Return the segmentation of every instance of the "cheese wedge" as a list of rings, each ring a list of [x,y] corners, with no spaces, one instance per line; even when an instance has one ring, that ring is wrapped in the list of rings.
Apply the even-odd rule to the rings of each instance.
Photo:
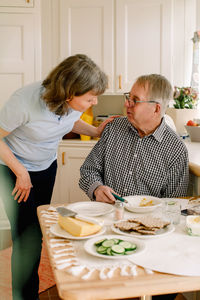
[[[71,217],[64,217],[60,215],[59,215],[58,219],[58,223],[62,229],[63,229],[72,235],[77,237],[81,237],[91,235],[97,233],[101,228],[101,226],[97,224],[95,224],[84,221]]]

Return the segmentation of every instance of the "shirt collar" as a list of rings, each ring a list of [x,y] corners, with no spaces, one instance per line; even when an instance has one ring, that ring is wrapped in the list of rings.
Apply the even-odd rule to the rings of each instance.
[[[152,136],[159,142],[161,142],[162,141],[164,132],[166,128],[166,124],[164,118],[165,117],[163,117],[160,124],[153,133],[147,136],[147,137]],[[134,132],[138,134],[138,133],[134,126],[129,122],[129,125],[128,125],[130,129],[134,131]]]

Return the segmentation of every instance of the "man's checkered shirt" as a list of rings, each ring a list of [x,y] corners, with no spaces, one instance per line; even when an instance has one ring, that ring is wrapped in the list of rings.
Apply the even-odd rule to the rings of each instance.
[[[162,198],[169,197],[178,197],[187,195],[187,191],[189,178],[188,153],[185,145],[172,129],[165,123],[164,118],[158,128],[151,134],[142,138],[138,135],[137,131],[131,124],[126,117],[117,118],[107,125],[101,138],[94,147],[86,159],[80,170],[81,176],[79,183],[80,188],[84,190],[91,200],[94,200],[93,191],[100,185],[106,185],[112,188],[114,191],[122,196],[133,195],[149,195]]]

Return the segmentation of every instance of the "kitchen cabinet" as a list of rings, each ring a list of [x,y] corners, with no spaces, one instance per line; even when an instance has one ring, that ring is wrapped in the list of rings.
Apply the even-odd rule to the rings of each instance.
[[[0,0],[0,38],[1,42],[0,53],[0,88],[1,92],[0,97],[0,108],[13,92],[17,89],[23,87],[23,86],[41,78],[40,75],[41,72],[40,57],[40,0],[21,1],[19,0],[7,1]]]
[[[172,33],[169,25],[172,19],[172,12],[171,1],[161,0],[142,0],[138,1],[130,0],[119,0],[113,1],[103,0],[61,0],[60,5],[60,31],[61,35],[60,44],[60,50],[61,60],[67,56],[82,52],[92,57],[97,64],[108,74],[109,82],[107,93],[121,93],[125,91],[129,91],[134,81],[140,74],[153,73],[161,73],[171,79],[171,39]],[[116,51],[113,50],[115,45]]]
[[[128,0],[116,0],[116,76],[120,78],[121,76],[121,86],[116,87],[116,91],[120,93],[120,88],[127,92],[129,91],[135,79],[142,74],[155,73],[159,73],[171,80],[172,56],[171,46],[172,38],[172,28],[170,25],[172,21],[172,1],[160,0],[142,0],[138,1]]]
[[[191,39],[196,28],[196,0],[190,0],[111,0],[61,0],[53,3],[52,37],[52,41],[56,41],[56,43],[52,44],[53,50],[52,56],[54,57],[54,64],[71,55],[79,53],[84,53],[91,57],[108,75],[109,83],[106,94],[121,94],[130,90],[133,82],[139,75],[150,73],[159,73],[165,76],[171,81],[173,85],[189,85],[191,74],[192,44]]]
[[[57,172],[56,181],[52,197],[52,203],[65,203],[65,204],[74,202],[85,201],[89,201],[89,199],[85,193],[80,189],[78,184],[80,176],[80,168],[84,161],[87,156],[97,141],[94,140],[81,142],[80,140],[63,140],[60,144],[58,150],[58,168]]]
[[[60,59],[62,60],[71,55],[79,53],[84,53],[93,59],[106,73],[108,75],[109,81],[108,91],[111,92],[114,90],[113,75],[114,77],[114,55],[113,57],[114,47],[114,0],[60,0],[60,16],[59,20],[60,30]]]
[[[0,0],[0,6],[3,7],[3,6],[6,7],[33,7],[34,5],[34,0]]]

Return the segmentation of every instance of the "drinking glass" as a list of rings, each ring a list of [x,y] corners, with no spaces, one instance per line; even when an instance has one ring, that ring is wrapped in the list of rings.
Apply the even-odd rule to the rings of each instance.
[[[169,220],[172,224],[176,225],[180,223],[181,210],[181,206],[179,201],[173,200],[166,200],[164,204],[164,214],[168,221]]]

